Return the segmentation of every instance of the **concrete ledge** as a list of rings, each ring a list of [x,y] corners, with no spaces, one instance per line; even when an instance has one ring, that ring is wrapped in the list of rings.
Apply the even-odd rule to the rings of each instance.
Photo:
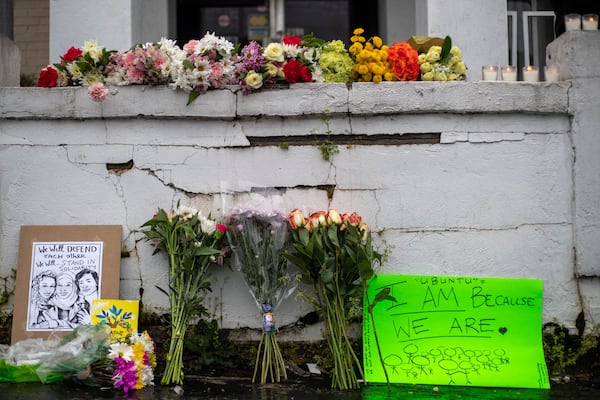
[[[559,113],[567,113],[569,82],[552,83],[496,82],[458,82],[383,82],[378,84],[368,83],[354,83],[350,92],[349,105],[349,111],[353,114],[370,114],[440,112],[469,113],[506,112]]]
[[[460,82],[384,82],[379,84],[369,83],[355,83],[349,88],[344,84],[320,84],[314,83],[294,84],[288,89],[271,89],[243,96],[236,86],[212,91],[198,97],[191,105],[187,106],[187,93],[163,87],[127,86],[110,88],[111,94],[103,103],[95,103],[89,99],[86,88],[80,87],[58,88],[0,88],[0,118],[20,119],[111,118],[151,117],[156,118],[193,118],[230,119],[238,117],[266,116],[275,117],[349,113],[354,116],[380,114],[455,113],[498,113],[517,112],[540,113],[567,113],[569,82],[552,83]]]

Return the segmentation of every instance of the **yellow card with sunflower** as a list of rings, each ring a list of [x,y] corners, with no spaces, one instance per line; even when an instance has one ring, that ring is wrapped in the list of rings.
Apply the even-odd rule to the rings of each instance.
[[[139,301],[135,300],[99,299],[93,299],[91,309],[91,324],[107,326],[111,328],[111,337],[113,341],[124,341],[130,334],[138,329],[139,309]]]

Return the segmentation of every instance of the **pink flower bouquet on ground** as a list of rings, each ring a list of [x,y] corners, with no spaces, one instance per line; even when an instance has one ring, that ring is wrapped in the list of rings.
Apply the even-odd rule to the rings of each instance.
[[[274,383],[287,378],[285,363],[277,342],[276,334],[277,330],[274,321],[273,314],[281,301],[292,293],[295,288],[295,282],[294,275],[288,267],[288,261],[282,256],[283,252],[287,251],[290,244],[290,237],[285,214],[275,211],[261,211],[253,208],[233,207],[226,212],[224,220],[227,227],[227,235],[231,248],[233,265],[242,275],[257,305],[263,314],[263,328],[257,355],[253,377],[253,382],[257,381],[257,376],[260,368],[260,383],[265,384],[269,380]]]

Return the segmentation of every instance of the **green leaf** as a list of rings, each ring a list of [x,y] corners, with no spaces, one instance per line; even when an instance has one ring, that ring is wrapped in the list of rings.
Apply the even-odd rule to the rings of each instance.
[[[333,280],[334,274],[332,270],[328,269],[325,268],[320,271],[320,279],[322,283],[326,285],[331,283]]]
[[[188,100],[186,104],[186,105],[190,105],[193,101],[199,97],[200,95],[198,92],[194,91],[193,91],[189,93]]]
[[[442,49],[440,57],[440,63],[443,64],[448,64],[448,63],[452,57],[451,53],[450,53],[452,45],[452,42],[450,36],[446,36],[444,40],[442,45]]]
[[[366,280],[370,279],[374,274],[370,260],[362,260],[357,266],[361,279]]]

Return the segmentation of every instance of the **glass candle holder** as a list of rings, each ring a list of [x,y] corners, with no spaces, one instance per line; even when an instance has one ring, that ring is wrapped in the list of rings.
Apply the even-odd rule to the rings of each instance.
[[[557,65],[548,65],[544,67],[544,71],[545,81],[548,82],[556,82],[560,80],[560,78],[559,69]]]
[[[581,30],[581,15],[579,14],[570,13],[565,15],[565,29],[566,31],[577,30]]]
[[[490,65],[482,67],[482,79],[485,81],[495,81],[497,80],[498,72],[498,67],[494,65]]]
[[[588,31],[594,31],[598,30],[598,15],[596,14],[585,14],[582,19],[582,24],[583,30]]]
[[[528,82],[538,82],[539,80],[539,71],[537,67],[529,65],[523,68],[523,81]]]
[[[517,69],[513,66],[506,66],[501,68],[501,77],[502,81],[515,82],[517,81]]]

